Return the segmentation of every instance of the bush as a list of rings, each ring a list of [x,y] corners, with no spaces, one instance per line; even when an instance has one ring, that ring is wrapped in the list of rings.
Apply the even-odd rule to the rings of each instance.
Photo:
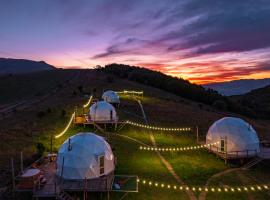
[[[36,116],[41,119],[42,118],[47,114],[43,111],[39,111]]]
[[[107,76],[106,78],[106,82],[111,83],[115,82],[114,81],[114,77],[112,76]]]
[[[61,111],[61,116],[64,117],[66,116],[66,111],[64,110]]]
[[[213,104],[214,107],[220,110],[226,111],[228,107],[226,103],[224,101],[220,100],[216,100]]]
[[[36,150],[38,155],[41,156],[44,154],[45,150],[45,146],[40,142],[38,142],[36,146]]]

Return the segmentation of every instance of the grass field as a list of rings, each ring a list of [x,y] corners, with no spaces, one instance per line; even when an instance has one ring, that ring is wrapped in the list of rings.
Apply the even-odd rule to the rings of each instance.
[[[149,123],[155,125],[166,127],[199,127],[200,139],[204,140],[209,125],[227,114],[217,112],[210,107],[203,105],[203,109],[195,102],[189,101],[162,91],[132,82],[124,81],[119,84],[116,78],[111,84],[103,74],[82,73],[71,85],[62,89],[46,101],[21,111],[17,111],[13,116],[2,120],[0,124],[2,138],[5,142],[0,145],[0,167],[7,167],[11,156],[18,158],[19,152],[23,150],[26,159],[30,159],[34,152],[36,143],[41,141],[49,151],[51,136],[61,132],[64,128],[76,104],[81,111],[81,105],[87,101],[87,97],[79,93],[78,86],[83,86],[83,90],[88,93],[92,93],[98,98],[104,89],[122,90],[126,89],[145,90],[145,95],[141,98]],[[146,151],[138,149],[141,144],[112,133],[107,139],[111,145],[117,159],[116,174],[131,175],[138,175],[141,180],[146,179],[155,182],[173,185],[179,185],[154,151]],[[162,156],[169,162],[178,176],[189,186],[204,186],[209,178],[215,174],[235,166],[224,165],[224,161],[209,153],[205,150],[195,150],[191,151],[174,153],[162,152]],[[150,134],[154,135],[157,145],[161,147],[183,147],[196,144],[196,135],[194,131],[182,133],[176,132],[172,133],[151,131],[127,125],[117,133],[131,137],[151,146]],[[209,182],[209,186],[236,185],[255,185],[259,183],[269,183],[270,177],[269,162],[264,162],[252,170],[232,172],[215,178]],[[189,199],[185,192],[181,191],[145,185],[139,182],[139,193],[131,193],[124,199]],[[143,123],[142,115],[138,103],[128,96],[121,96],[121,107],[117,111],[120,119],[130,120]],[[269,194],[265,192],[251,192],[247,193],[207,193],[206,199],[269,199]],[[57,151],[60,145],[70,136],[83,131],[94,131],[93,127],[74,126],[70,128],[63,137],[53,141],[53,150]],[[268,137],[267,132],[270,128],[268,122],[248,119],[252,122],[258,131],[261,137]],[[111,199],[120,199],[123,193],[111,193]],[[38,117],[40,111],[46,112],[44,116]],[[100,132],[96,130],[97,134],[108,137]],[[195,194],[199,198],[199,193]],[[11,95],[10,99],[15,98]]]

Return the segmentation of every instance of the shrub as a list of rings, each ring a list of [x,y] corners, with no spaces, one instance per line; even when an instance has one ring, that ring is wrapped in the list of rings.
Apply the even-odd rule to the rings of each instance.
[[[44,143],[38,142],[36,146],[36,150],[38,155],[41,156],[42,156],[45,151],[45,146],[42,144]]]

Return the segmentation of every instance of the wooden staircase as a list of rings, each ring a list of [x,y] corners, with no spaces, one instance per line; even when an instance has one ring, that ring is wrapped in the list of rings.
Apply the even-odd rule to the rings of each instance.
[[[249,162],[245,164],[242,168],[247,169],[249,169],[257,164],[263,160],[263,158],[257,157],[256,157]]]
[[[74,198],[64,191],[60,191],[62,192],[58,193],[57,198],[59,200],[76,200]]]

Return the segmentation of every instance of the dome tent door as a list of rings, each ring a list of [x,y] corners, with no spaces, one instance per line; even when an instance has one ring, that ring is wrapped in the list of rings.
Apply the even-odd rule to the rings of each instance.
[[[104,155],[100,155],[99,158],[99,171],[100,175],[103,175],[105,170],[103,169],[105,168],[104,165]]]
[[[221,137],[220,140],[220,152],[224,152],[223,153],[227,151],[227,138],[225,137]]]

